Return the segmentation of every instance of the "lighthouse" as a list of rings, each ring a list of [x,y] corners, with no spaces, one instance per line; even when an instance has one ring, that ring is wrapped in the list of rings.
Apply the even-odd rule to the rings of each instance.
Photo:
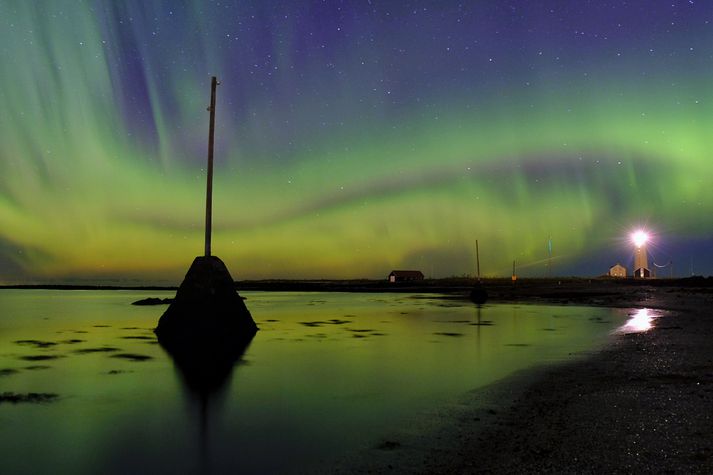
[[[634,262],[634,278],[649,278],[651,274],[648,264],[647,252],[646,245],[649,239],[649,235],[645,231],[639,230],[632,234],[632,241],[635,247]]]

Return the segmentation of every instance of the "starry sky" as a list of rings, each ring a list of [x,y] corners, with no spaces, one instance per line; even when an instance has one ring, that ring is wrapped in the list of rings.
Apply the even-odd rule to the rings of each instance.
[[[650,259],[660,266],[673,261],[674,275],[713,274],[713,2],[668,0],[350,1],[155,1],[7,0],[0,3],[0,282],[178,282],[194,256],[202,254],[210,77],[219,76],[216,125],[213,252],[224,260],[235,278],[385,278],[391,269],[413,268],[435,277],[474,274],[476,238],[484,276],[508,276],[515,259],[519,276],[600,275],[618,261],[631,269],[634,254],[628,235],[639,226],[651,231]]]

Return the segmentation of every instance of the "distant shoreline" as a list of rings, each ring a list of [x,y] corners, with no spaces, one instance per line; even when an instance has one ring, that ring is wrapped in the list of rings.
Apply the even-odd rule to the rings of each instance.
[[[0,285],[0,290],[85,290],[136,290],[159,291],[164,291],[175,290],[179,287],[151,286],[118,286],[110,285],[106,286],[102,285],[81,285],[59,284],[19,284],[15,285]]]
[[[713,278],[694,277],[675,279],[649,279],[645,280],[600,278],[571,278],[525,278],[514,281],[505,278],[482,279],[481,284],[488,292],[488,302],[532,302],[593,305],[598,306],[621,307],[628,306],[641,299],[641,293],[652,288],[666,288],[671,291],[690,288],[713,288]],[[352,292],[375,293],[428,293],[443,294],[445,298],[466,299],[477,280],[472,278],[445,278],[419,281],[391,283],[385,280],[356,279],[352,280],[250,280],[234,282],[238,291],[292,292]],[[62,290],[175,291],[178,286],[128,286],[106,285],[26,284],[14,285],[1,285],[0,289],[29,290]]]

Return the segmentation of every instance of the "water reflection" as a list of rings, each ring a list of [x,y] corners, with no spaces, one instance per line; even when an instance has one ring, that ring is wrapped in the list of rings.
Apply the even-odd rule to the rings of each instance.
[[[259,340],[215,352],[217,342],[191,350],[156,345],[149,328],[156,323],[155,307],[129,307],[128,303],[157,293],[104,291],[76,292],[0,290],[0,315],[9,315],[0,322],[0,379],[3,391],[59,393],[57,403],[35,407],[0,404],[0,419],[13,422],[0,425],[0,473],[26,473],[31,459],[33,473],[285,473],[300,468],[308,471],[317,464],[375,444],[413,420],[448,404],[465,393],[541,362],[557,361],[598,344],[628,319],[626,313],[605,308],[486,304],[481,306],[428,295],[417,298],[402,294],[247,293],[261,327]],[[151,356],[142,360],[110,357],[113,352]],[[63,357],[32,363],[22,357],[35,355]],[[47,347],[17,342],[32,340]],[[65,423],[71,413],[73,424]]]
[[[210,421],[219,417],[227,389],[236,365],[239,365],[245,352],[252,342],[252,337],[234,342],[219,338],[209,341],[199,338],[189,344],[159,337],[159,344],[170,356],[179,375],[190,402],[192,415],[197,416],[199,426],[197,431],[199,454],[199,473],[211,473],[211,462]]]
[[[476,332],[477,354],[477,359],[480,360],[482,356],[482,339],[481,335],[482,317],[482,313],[483,303],[476,303]]]
[[[159,338],[160,345],[171,357],[180,374],[185,387],[191,395],[200,399],[209,398],[225,389],[232,373],[234,366],[239,364],[252,339],[230,343],[217,341],[215,345],[205,344],[197,344],[191,347],[183,347],[172,345]]]
[[[649,309],[641,309],[630,315],[630,319],[618,330],[621,332],[625,332],[629,333],[634,332],[643,332],[647,331],[653,327],[653,320],[656,316],[651,313]]]

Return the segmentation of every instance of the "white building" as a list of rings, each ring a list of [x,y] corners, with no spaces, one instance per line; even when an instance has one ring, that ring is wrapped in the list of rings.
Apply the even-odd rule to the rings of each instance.
[[[609,271],[608,275],[611,277],[622,278],[626,278],[627,276],[627,269],[619,263],[617,263],[609,269]]]

